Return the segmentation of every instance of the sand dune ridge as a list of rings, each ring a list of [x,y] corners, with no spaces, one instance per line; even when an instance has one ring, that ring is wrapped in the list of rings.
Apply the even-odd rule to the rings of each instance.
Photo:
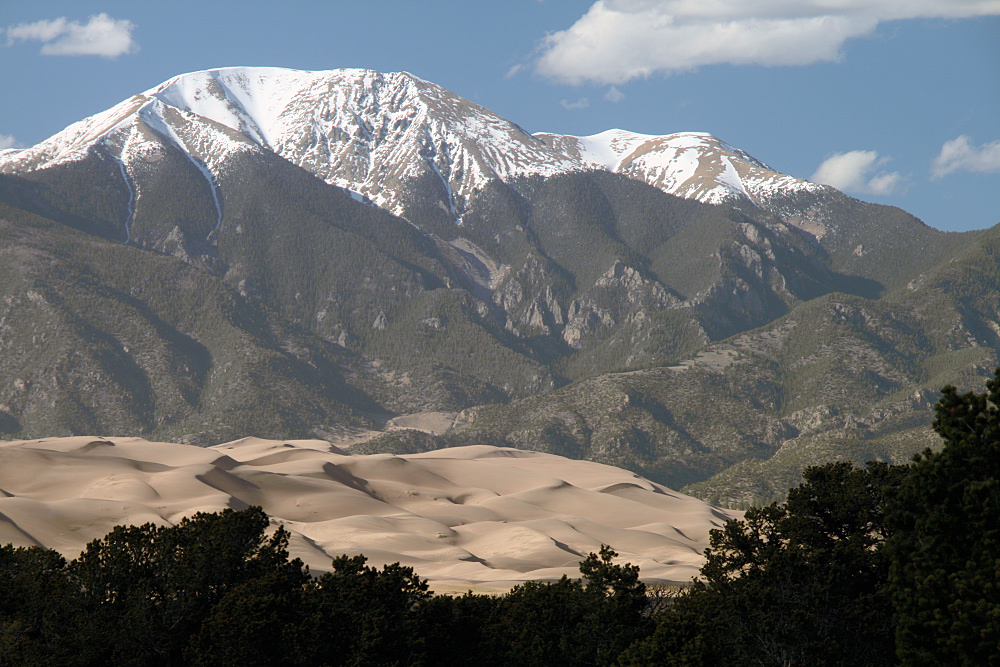
[[[209,448],[128,438],[71,437],[0,443],[0,543],[47,546],[75,558],[90,540],[104,535],[116,524],[170,524],[196,512],[261,505],[274,522],[291,532],[290,551],[318,571],[326,570],[335,555],[364,553],[374,564],[397,562],[412,566],[438,590],[505,589],[521,581],[578,575],[577,563],[606,542],[619,552],[621,559],[638,565],[644,579],[686,581],[698,573],[710,531],[734,515],[617,468],[535,452],[485,446],[470,446],[409,455],[354,455],[325,441],[275,441],[247,438]]]

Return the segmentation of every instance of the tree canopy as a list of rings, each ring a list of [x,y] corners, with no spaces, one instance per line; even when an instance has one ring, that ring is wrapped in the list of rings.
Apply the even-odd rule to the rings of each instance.
[[[939,452],[928,450],[916,457],[916,463],[892,499],[890,521],[895,533],[891,545],[891,591],[897,615],[896,639],[899,656],[906,665],[1000,665],[1000,409],[1000,368],[994,378],[987,383],[987,394],[959,393],[953,385],[944,387],[933,426],[946,443]]]

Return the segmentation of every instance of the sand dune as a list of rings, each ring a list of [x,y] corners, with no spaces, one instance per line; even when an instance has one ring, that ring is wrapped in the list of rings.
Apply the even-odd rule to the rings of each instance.
[[[374,565],[398,561],[411,566],[437,590],[504,589],[526,580],[578,576],[577,562],[605,542],[619,552],[621,560],[638,565],[645,580],[688,581],[702,564],[709,531],[737,514],[720,510],[617,468],[534,452],[484,446],[461,447],[411,455],[354,455],[325,441],[276,441],[248,438],[210,448],[126,438],[71,437],[0,443],[0,543],[47,546],[74,558],[90,540],[104,535],[116,524],[153,522],[164,526],[196,512],[261,505],[272,518],[292,532],[290,551],[318,571],[327,570],[334,555],[364,553]]]

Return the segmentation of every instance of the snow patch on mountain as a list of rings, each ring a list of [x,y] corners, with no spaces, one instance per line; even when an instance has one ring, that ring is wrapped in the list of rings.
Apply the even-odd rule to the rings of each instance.
[[[171,123],[166,122],[166,112],[159,99],[139,110],[139,117],[144,123],[162,136],[169,138],[202,174],[208,183],[215,207],[217,216],[217,220],[214,231],[221,225],[222,217],[222,208],[215,176],[205,163],[198,159],[195,153],[179,135]]]
[[[296,97],[308,94],[318,83],[318,73],[287,69],[262,67],[258,68],[232,68],[202,71],[175,77],[148,92],[150,96],[179,109],[183,109],[247,135],[261,146],[271,148],[282,138],[282,115]]]
[[[129,200],[127,206],[127,216],[123,226],[124,228],[125,243],[131,242],[131,230],[135,217],[135,212],[139,194],[138,187],[128,173],[128,166],[125,160],[119,157],[117,161],[123,181],[129,193]],[[130,152],[131,147],[136,135],[135,131],[130,131],[127,136],[125,143],[120,154],[126,154]]]
[[[724,188],[728,188],[730,191],[752,200],[747,191],[735,167],[734,167],[732,158],[726,155],[721,155],[720,160],[723,166],[723,169],[716,178]]]

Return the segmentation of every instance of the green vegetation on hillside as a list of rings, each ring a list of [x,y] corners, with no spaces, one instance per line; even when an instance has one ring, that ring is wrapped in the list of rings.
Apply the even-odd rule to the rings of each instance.
[[[360,424],[383,411],[377,402],[347,381],[363,366],[359,357],[286,324],[267,308],[247,300],[215,278],[175,258],[112,243],[0,204],[0,257],[6,269],[0,275],[0,375],[6,380],[0,388],[0,414],[5,414],[5,434],[26,437],[125,432],[171,439],[193,434],[198,442],[239,437],[248,432],[316,434],[315,428]]]
[[[967,390],[980,388],[999,359],[1000,342],[993,328],[1000,319],[996,305],[973,307],[945,282],[967,274],[980,279],[976,289],[1000,299],[1000,282],[989,283],[989,244],[984,244],[915,284],[876,300],[835,292],[797,305],[785,316],[763,327],[707,345],[674,368],[646,368],[581,380],[553,392],[505,404],[470,409],[447,437],[455,442],[484,442],[537,449],[570,456],[581,456],[626,467],[709,501],[734,508],[780,500],[806,467],[833,460],[903,462],[932,442],[926,427],[936,395],[931,389],[949,382]]]

